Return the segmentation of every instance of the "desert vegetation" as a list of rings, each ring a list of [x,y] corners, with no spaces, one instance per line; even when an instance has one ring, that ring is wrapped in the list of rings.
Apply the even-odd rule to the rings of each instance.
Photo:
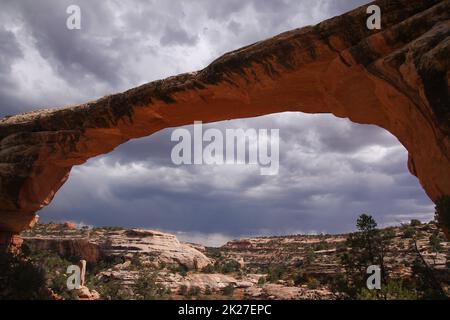
[[[426,224],[416,220],[395,227],[379,228],[374,218],[368,214],[362,214],[356,221],[356,232],[350,234],[332,235],[295,235],[276,237],[259,237],[232,241],[217,249],[180,243],[174,236],[150,230],[129,230],[122,228],[92,228],[53,224],[39,225],[33,230],[23,234],[25,241],[19,254],[2,256],[0,267],[0,299],[80,299],[80,294],[67,289],[67,267],[83,259],[88,260],[85,284],[95,295],[84,294],[84,299],[92,297],[108,300],[152,300],[175,299],[179,300],[216,299],[337,299],[373,300],[408,299],[420,300],[449,298],[450,285],[449,260],[450,246],[438,226],[446,222],[439,219]],[[381,290],[368,290],[366,283],[368,277],[367,268],[374,265],[379,266],[381,273]],[[435,207],[440,217],[447,208],[448,202],[444,200]]]

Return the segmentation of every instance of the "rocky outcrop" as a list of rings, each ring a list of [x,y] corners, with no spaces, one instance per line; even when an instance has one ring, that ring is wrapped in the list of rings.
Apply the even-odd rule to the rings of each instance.
[[[98,292],[94,290],[90,290],[90,289],[84,286],[83,285],[80,289],[76,290],[76,293],[79,299],[80,300],[85,301],[85,300],[89,301],[94,300],[100,300],[100,296]]]
[[[21,246],[23,242],[23,239],[18,235],[12,232],[0,232],[0,253],[9,252],[13,253],[17,253],[20,249]]]
[[[349,234],[344,235],[302,235],[271,237],[260,237],[231,241],[220,248],[222,257],[226,259],[243,260],[246,267],[257,268],[261,270],[266,270],[273,266],[280,265],[297,270],[301,270],[305,279],[320,279],[326,283],[345,271],[340,258],[342,254],[348,251],[348,246],[346,242]],[[383,229],[382,233],[392,233],[391,243],[386,246],[385,257],[385,266],[391,276],[401,278],[410,277],[413,271],[412,267],[417,256],[410,232],[414,230],[413,234],[419,250],[426,263],[435,271],[445,273],[449,266],[450,258],[450,242],[444,241],[444,235],[434,223],[415,226],[392,227],[387,229]],[[438,239],[439,244],[432,244],[432,238]]]
[[[54,239],[57,243],[61,240],[85,238],[100,248],[106,258],[94,267],[85,261],[78,262],[81,271],[80,288],[71,295],[78,299],[94,300],[99,298],[98,291],[103,294],[102,299],[127,298],[141,298],[142,294],[140,287],[143,280],[148,284],[158,285],[169,299],[199,298],[220,299],[225,298],[259,300],[344,299],[348,297],[336,287],[336,281],[347,273],[341,257],[350,250],[347,241],[349,234],[335,235],[297,235],[270,237],[256,237],[232,241],[219,248],[197,246],[202,252],[178,241],[175,236],[156,231],[118,228],[80,229],[75,230],[63,225],[50,224],[44,225],[39,224],[31,231],[23,233],[25,244],[31,239],[46,237]],[[450,246],[434,222],[426,224],[414,224],[382,229],[379,233],[388,237],[384,252],[384,268],[390,279],[415,285],[417,277],[423,277],[416,268],[419,258],[446,293],[450,294],[450,279],[448,275],[450,259]],[[43,259],[47,271],[66,272],[65,266],[60,270],[51,269]],[[57,247],[50,246],[44,250],[60,254]],[[94,280],[84,283],[85,275]],[[199,268],[199,260],[203,262],[207,267]],[[50,290],[46,295],[58,299]],[[91,267],[86,272],[86,265]],[[39,259],[33,262],[39,264]]]
[[[333,300],[337,299],[337,296],[327,289],[315,290],[305,288],[297,287],[289,287],[277,284],[267,284],[261,287],[251,287],[247,289],[246,294],[251,297],[256,298],[264,298],[270,300]]]
[[[63,225],[47,224],[49,225],[37,225],[33,231],[22,233],[24,243],[33,251],[48,251],[56,253],[65,258],[73,260],[74,258],[86,260],[90,264],[95,264],[104,258],[113,257],[119,257],[128,260],[121,265],[116,265],[115,270],[125,269],[131,265],[131,259],[139,260],[139,264],[156,266],[165,265],[187,270],[200,269],[214,262],[189,244],[179,242],[176,236],[158,231],[134,229],[102,228],[91,230],[76,230]]]
[[[54,252],[63,257],[70,259],[76,258],[85,260],[89,263],[95,263],[99,261],[102,256],[100,248],[95,244],[91,243],[86,239],[72,239],[52,238],[49,237],[45,238],[24,238],[24,244],[34,251],[49,251]]]
[[[132,229],[134,230],[128,230],[108,231],[98,230],[91,235],[91,242],[100,246],[105,255],[115,255],[128,257],[139,256],[144,263],[150,263],[156,265],[169,265],[189,269],[201,269],[213,262],[199,251],[187,244],[179,242],[177,236],[157,231]]]
[[[38,210],[49,204],[55,194],[68,178],[72,167],[86,162],[89,158],[112,151],[117,146],[132,139],[150,135],[164,128],[180,126],[198,121],[209,122],[250,117],[289,111],[312,113],[330,113],[359,123],[376,125],[387,130],[397,137],[409,152],[409,169],[417,177],[432,200],[450,193],[450,115],[449,70],[450,0],[380,0],[375,2],[382,8],[382,30],[368,30],[366,7],[361,7],[342,16],[328,20],[320,24],[290,31],[269,39],[226,54],[203,70],[150,83],[123,93],[110,96],[75,107],[41,110],[10,117],[0,121],[0,231],[19,232],[27,228]]]

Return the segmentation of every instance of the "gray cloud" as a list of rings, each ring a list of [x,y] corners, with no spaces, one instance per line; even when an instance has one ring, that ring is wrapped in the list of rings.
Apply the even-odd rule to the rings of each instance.
[[[160,40],[161,45],[165,46],[176,45],[184,45],[191,46],[195,45],[198,41],[198,36],[190,36],[187,31],[179,27],[175,27],[168,24],[165,29],[164,33]]]
[[[392,136],[383,130],[355,124],[329,116],[286,114],[247,120],[241,120],[210,125],[221,129],[239,127],[280,127],[281,145],[281,163],[280,174],[275,177],[260,177],[258,170],[250,168],[191,166],[175,167],[171,164],[170,151],[174,144],[170,140],[170,130],[166,130],[151,137],[126,144],[109,155],[92,160],[87,166],[75,169],[72,178],[57,197],[54,203],[44,212],[48,219],[58,219],[60,212],[73,212],[73,218],[92,224],[102,224],[103,220],[117,225],[142,226],[193,233],[225,234],[233,237],[256,234],[322,231],[329,232],[342,232],[352,230],[355,218],[363,212],[373,213],[382,224],[396,223],[406,216],[432,217],[430,203],[416,179],[407,172],[406,164],[407,156],[405,151]],[[327,136],[327,129],[332,123],[364,137],[351,148],[314,149],[314,145],[302,146],[302,137],[312,131],[320,138],[322,133]],[[376,156],[366,150],[378,147],[380,154]]]
[[[95,81],[104,81],[116,86],[121,81],[120,76],[124,70],[119,59],[115,57],[113,51],[117,48],[111,47],[110,42],[115,39],[108,33],[103,34],[102,30],[110,28],[114,31],[118,30],[111,21],[112,14],[107,6],[100,6],[98,2],[86,1],[78,1],[78,5],[82,8],[82,30],[75,31],[65,28],[67,16],[66,9],[69,5],[74,4],[71,0],[63,1],[41,1],[37,7],[33,1],[21,1],[16,4],[22,6],[14,10],[20,10],[24,24],[34,39],[36,48],[44,59],[48,60],[57,73],[67,81],[73,83],[89,80],[88,76],[93,76]]]
[[[0,57],[0,69],[1,75],[11,72],[11,65],[13,62],[15,60],[23,57],[23,55],[18,42],[16,38],[14,33],[8,30],[0,29],[0,52],[2,53]]]

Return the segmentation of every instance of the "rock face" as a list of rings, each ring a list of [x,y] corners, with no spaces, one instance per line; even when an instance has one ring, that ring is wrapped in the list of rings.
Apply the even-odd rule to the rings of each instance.
[[[228,259],[244,260],[247,267],[256,267],[262,270],[267,270],[270,266],[281,265],[302,270],[306,278],[316,278],[324,281],[334,279],[345,271],[341,261],[340,256],[348,250],[347,240],[348,234],[341,235],[299,235],[275,237],[260,237],[231,241],[220,248],[222,256]],[[405,277],[412,276],[414,261],[417,257],[411,237],[408,233],[409,226],[393,227],[381,230],[385,232],[389,231],[393,234],[391,243],[386,247],[385,258],[385,266],[391,277]],[[436,271],[447,272],[450,260],[450,242],[444,242],[444,235],[434,223],[413,227],[418,248],[427,264]],[[433,247],[430,240],[434,234],[441,241],[437,247]]]
[[[177,236],[157,231],[132,229],[134,230],[124,230],[105,232],[100,230],[95,232],[91,235],[91,242],[98,245],[106,255],[112,255],[131,256],[136,255],[140,257],[146,257],[145,261],[159,265],[163,264],[183,267],[187,269],[201,269],[213,262],[201,252],[187,244],[179,242]],[[107,242],[105,247],[105,238]]]
[[[205,254],[215,260],[213,266],[200,270],[181,271],[171,268],[166,265],[151,270],[156,273],[155,281],[170,291],[170,298],[180,298],[188,292],[196,291],[206,296],[222,298],[226,288],[234,288],[233,298],[256,300],[263,299],[299,300],[304,299],[345,299],[345,294],[335,287],[336,282],[346,271],[340,257],[350,249],[346,242],[348,234],[341,235],[296,235],[276,237],[258,237],[232,241],[219,248],[205,248]],[[450,260],[450,242],[444,241],[443,235],[434,223],[411,226],[392,227],[380,231],[385,234],[390,234],[392,238],[386,248],[384,260],[385,268],[391,279],[403,280],[407,283],[413,279],[413,267],[418,257],[412,237],[416,240],[418,251],[444,290],[450,294],[450,280],[448,273]],[[95,277],[103,283],[111,281],[120,283],[124,290],[133,295],[134,286],[143,269],[134,267],[129,260],[96,273]],[[231,261],[241,261],[242,263],[238,269],[223,268]]]
[[[103,255],[99,246],[97,244],[90,242],[90,233],[88,229],[78,230],[75,225],[67,222],[63,224],[52,224],[43,225],[37,224],[32,231],[28,231],[21,234],[24,244],[30,249],[34,251],[48,251],[56,253],[62,257],[70,259],[76,258],[85,260],[90,264],[95,263],[101,259]]]
[[[163,265],[183,268],[187,270],[200,269],[214,262],[201,252],[190,245],[179,242],[176,236],[158,231],[144,230],[105,229],[83,230],[70,229],[64,226],[58,227],[51,225],[38,225],[31,231],[22,234],[24,244],[34,251],[50,251],[56,253],[65,258],[77,258],[85,260],[90,264],[96,263],[101,259],[107,257],[122,257],[126,259],[138,258],[142,264]],[[120,266],[125,268],[130,265]]]
[[[450,111],[449,70],[450,0],[382,0],[374,2],[382,8],[382,30],[368,30],[366,7],[361,7],[342,16],[328,20],[318,25],[290,31],[269,39],[226,54],[201,71],[177,76],[147,84],[123,93],[110,96],[78,106],[59,109],[42,110],[0,119],[0,231],[19,232],[27,228],[38,210],[49,204],[55,194],[68,178],[72,167],[86,162],[89,158],[106,153],[131,139],[150,135],[165,128],[191,124],[195,121],[209,122],[250,117],[282,112],[329,113],[360,123],[380,126],[395,135],[409,152],[409,169],[419,180],[433,201],[450,192]]]
[[[74,257],[79,257],[84,259],[89,263],[94,263],[98,261],[101,257],[101,252],[100,248],[96,245],[91,243],[85,239],[71,239],[49,238],[25,238],[23,242],[33,250],[46,251],[51,251],[59,254],[60,256],[69,258]]]

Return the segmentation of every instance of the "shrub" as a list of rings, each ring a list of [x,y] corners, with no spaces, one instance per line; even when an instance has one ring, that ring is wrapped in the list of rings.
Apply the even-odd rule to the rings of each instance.
[[[179,288],[179,294],[183,296],[186,296],[188,292],[188,287],[185,285],[181,285]]]
[[[306,254],[306,262],[307,264],[311,264],[314,263],[316,256],[315,251],[311,248],[309,248]]]
[[[89,284],[91,288],[95,288],[95,290],[101,295],[102,299],[109,300],[128,300],[134,298],[134,297],[130,295],[128,291],[124,290],[122,283],[118,280],[108,280],[110,281],[100,282],[96,284],[98,285]]]
[[[403,236],[405,238],[413,238],[415,236],[416,232],[416,231],[413,227],[409,226],[405,226],[407,227],[404,227]]]
[[[186,277],[189,271],[187,267],[183,265],[178,265],[180,266],[173,266],[169,268],[172,273],[179,273],[182,277]]]
[[[313,278],[308,281],[308,289],[313,290],[317,289],[321,285],[320,281],[315,278]]]
[[[413,219],[412,221],[411,219],[410,226],[415,227],[421,226],[422,225],[421,221],[417,220],[418,219]]]
[[[215,248],[210,247],[206,248],[206,253],[205,251],[206,256],[207,256],[216,260],[218,260],[222,258],[222,253],[220,248]]]
[[[412,289],[410,284],[402,280],[390,280],[386,285],[382,287],[381,291],[379,290],[368,290],[366,287],[360,290],[357,295],[357,299],[362,300],[417,300],[417,296],[416,292]]]
[[[226,274],[230,273],[237,272],[240,270],[240,265],[237,261],[233,260],[229,260],[222,264],[221,268],[221,273]]]
[[[296,286],[304,284],[308,280],[307,277],[303,271],[300,271],[293,275],[294,284],[296,285]]]
[[[0,299],[17,300],[40,300],[48,298],[42,293],[46,286],[46,274],[44,269],[23,258],[9,254],[0,254]]]
[[[51,289],[55,293],[68,300],[78,299],[78,298],[74,291],[69,291],[67,288],[67,278],[66,271],[68,266],[75,263],[73,262],[62,258],[57,254],[53,252],[45,251],[34,252],[28,247],[23,253],[27,255],[27,259],[33,264],[41,269],[45,272],[46,286]]]
[[[235,288],[234,287],[232,284],[230,284],[224,288],[223,289],[223,295],[228,296],[232,296],[234,293]]]
[[[392,239],[396,237],[396,233],[393,228],[388,228],[386,229],[382,232],[382,236],[387,239]]]
[[[142,267],[142,263],[138,255],[136,254],[132,256],[131,261],[131,266],[137,269],[141,268]]]
[[[211,295],[212,293],[212,291],[210,287],[208,286],[206,286],[204,294],[207,295]]]
[[[215,273],[216,271],[214,265],[210,264],[206,266],[202,269],[203,274],[204,273],[209,273],[207,274]]]
[[[314,246],[314,251],[320,251],[329,250],[331,247],[331,245],[327,242],[323,240],[322,241]]]
[[[438,252],[442,249],[441,241],[442,243],[443,241],[443,239],[437,234],[432,234],[429,239],[429,242],[431,247],[433,251]]]
[[[151,271],[147,269],[140,272],[138,278],[135,283],[134,287],[134,291],[141,299],[146,300],[151,300],[160,299],[164,297],[167,291],[165,287],[157,283],[157,277],[156,273]]]
[[[286,268],[283,266],[272,266],[274,267],[270,267],[268,271],[267,281],[273,283],[278,281],[281,280],[286,272]]]
[[[200,295],[201,291],[202,290],[198,287],[194,287],[196,286],[189,288],[188,296],[196,296]]]

